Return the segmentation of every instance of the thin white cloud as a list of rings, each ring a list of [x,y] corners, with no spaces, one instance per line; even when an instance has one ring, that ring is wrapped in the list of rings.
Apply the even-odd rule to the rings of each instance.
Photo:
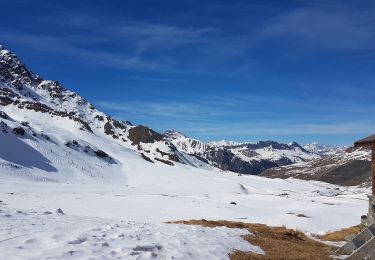
[[[339,8],[334,9],[330,8],[318,8],[301,8],[293,10],[271,19],[260,28],[258,37],[266,39],[279,39],[290,45],[292,52],[292,48],[311,49],[319,51],[326,50],[332,51],[365,50],[375,50],[375,31],[374,27],[375,23],[374,12]]]
[[[16,42],[24,44],[37,51],[48,53],[53,53],[62,55],[66,55],[72,58],[81,59],[92,62],[97,65],[113,67],[122,69],[135,70],[167,70],[167,67],[154,61],[148,61],[137,55],[127,55],[95,50],[91,50],[80,47],[78,43],[82,41],[81,37],[77,39],[74,37],[60,37],[45,35],[38,35],[15,32],[3,33],[0,37],[7,42]],[[90,39],[86,39],[86,43],[90,43]],[[94,42],[97,42],[97,39],[93,39]]]
[[[114,115],[122,119],[137,120],[141,122],[149,121],[152,125],[156,125],[161,129],[176,128],[184,132],[201,136],[234,136],[239,135],[243,136],[262,135],[303,135],[336,134],[356,134],[361,133],[366,134],[375,128],[375,120],[368,116],[375,113],[375,106],[358,106],[356,100],[349,102],[332,99],[328,100],[316,99],[312,97],[301,100],[295,99],[291,100],[283,97],[254,95],[247,96],[230,95],[226,97],[219,96],[201,97],[189,102],[179,101],[148,102],[144,101],[120,102],[98,102],[99,107],[113,112]]]

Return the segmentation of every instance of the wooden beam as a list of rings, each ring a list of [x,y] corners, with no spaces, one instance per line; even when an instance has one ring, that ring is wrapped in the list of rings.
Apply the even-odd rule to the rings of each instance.
[[[373,144],[371,148],[372,152],[371,160],[371,164],[372,180],[372,194],[374,198],[375,196],[375,144]]]

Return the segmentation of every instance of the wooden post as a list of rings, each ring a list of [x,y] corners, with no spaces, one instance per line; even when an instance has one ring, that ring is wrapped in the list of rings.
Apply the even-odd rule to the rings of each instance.
[[[372,152],[371,163],[372,180],[372,194],[374,199],[375,197],[375,145],[374,143],[371,147]]]

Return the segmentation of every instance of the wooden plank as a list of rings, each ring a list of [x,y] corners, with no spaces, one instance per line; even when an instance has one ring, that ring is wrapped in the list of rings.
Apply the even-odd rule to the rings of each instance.
[[[375,192],[375,146],[374,144],[371,148],[372,150],[371,163],[372,179],[372,194],[374,198]]]

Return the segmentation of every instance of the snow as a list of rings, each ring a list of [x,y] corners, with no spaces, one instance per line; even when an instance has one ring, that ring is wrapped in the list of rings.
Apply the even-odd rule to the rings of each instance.
[[[318,182],[296,180],[292,179],[286,180],[270,179],[254,176],[243,176],[200,170],[190,170],[181,168],[176,172],[175,167],[161,166],[160,171],[140,171],[136,170],[128,175],[126,182],[115,184],[104,184],[100,181],[85,184],[79,183],[74,184],[43,182],[32,182],[21,179],[11,179],[7,176],[0,178],[0,195],[2,199],[8,206],[22,210],[54,211],[58,207],[69,215],[108,218],[156,223],[167,221],[195,219],[226,220],[239,221],[253,223],[262,223],[272,226],[278,226],[285,225],[291,228],[296,228],[306,232],[319,234],[358,224],[361,216],[367,211],[366,189],[355,188],[345,188]],[[302,213],[309,218],[296,217]],[[230,205],[233,200],[238,205]]]
[[[313,143],[308,143],[303,146],[304,149],[312,153],[318,154],[322,156],[326,156],[335,155],[339,154],[343,152],[347,149],[349,148],[349,146],[341,145],[343,146],[337,145],[322,144],[317,142],[311,142]]]
[[[232,148],[231,151],[244,161],[249,161],[247,162],[266,160],[275,161],[279,160],[283,158],[289,158],[293,163],[302,162],[307,160],[311,160],[319,158],[319,155],[307,153],[298,148],[292,149],[276,149],[271,146],[257,149],[254,149],[255,155],[249,156],[246,155],[246,151],[249,149],[245,146],[246,147]]]
[[[248,143],[252,143],[250,142],[242,143],[233,141],[225,140],[220,140],[218,141],[213,141],[208,143],[208,145],[216,147],[218,147],[233,146],[240,145]]]
[[[21,211],[6,207],[1,207],[0,216],[0,249],[2,259],[121,259],[228,259],[228,253],[238,250],[264,254],[263,250],[250,244],[239,236],[250,234],[246,229],[232,229],[224,227],[208,228],[176,224],[157,224],[89,217],[81,217],[49,212]]]
[[[208,145],[198,140],[197,140],[187,137],[183,134],[177,131],[173,130],[169,130],[165,132],[165,133],[170,141],[181,151],[188,154],[194,154],[201,155],[205,153],[209,147]]]

